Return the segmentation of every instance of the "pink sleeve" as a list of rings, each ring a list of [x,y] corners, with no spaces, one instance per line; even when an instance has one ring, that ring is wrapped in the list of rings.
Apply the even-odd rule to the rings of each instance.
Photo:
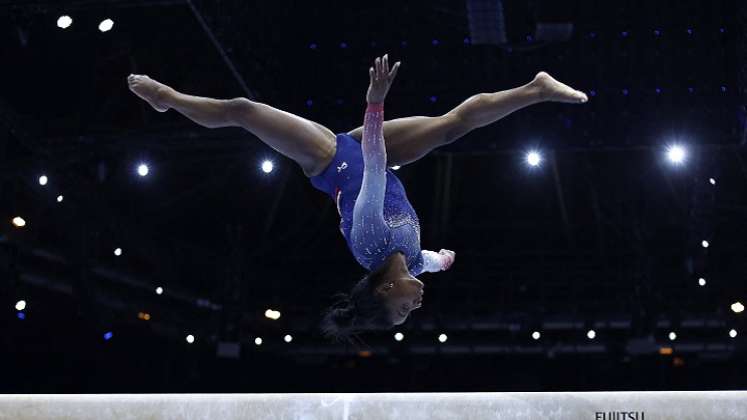
[[[386,257],[390,240],[390,230],[384,219],[383,211],[386,188],[386,166],[387,158],[383,132],[383,104],[369,104],[365,113],[361,145],[364,164],[364,169],[361,187],[353,209],[353,223],[351,231],[351,242],[358,253],[374,262]]]

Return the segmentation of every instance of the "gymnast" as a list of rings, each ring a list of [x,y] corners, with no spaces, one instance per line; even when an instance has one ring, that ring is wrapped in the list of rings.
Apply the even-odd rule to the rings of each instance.
[[[423,272],[446,271],[455,261],[455,252],[445,249],[435,252],[421,249],[418,217],[407,198],[403,185],[388,167],[412,163],[439,147],[455,141],[474,129],[488,125],[524,107],[546,101],[585,103],[588,99],[585,94],[557,81],[545,72],[539,72],[530,83],[509,90],[474,95],[444,115],[433,117],[418,116],[384,121],[384,100],[401,64],[397,62],[390,68],[387,54],[377,59],[369,70],[370,83],[366,96],[367,106],[362,127],[337,135],[322,125],[303,118],[245,98],[222,100],[185,95],[144,75],[129,75],[128,82],[130,90],[160,112],[173,109],[206,128],[243,127],[271,147],[299,164],[314,187],[330,195],[335,202],[341,219],[339,227],[354,257],[369,272],[346,294],[341,292],[321,323],[325,336],[348,341],[360,331],[389,328],[404,323],[410,312],[422,306],[424,284],[415,277]]]

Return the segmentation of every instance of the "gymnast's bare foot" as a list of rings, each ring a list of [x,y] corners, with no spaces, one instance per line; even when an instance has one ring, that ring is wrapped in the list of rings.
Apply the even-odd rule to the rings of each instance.
[[[587,95],[580,91],[574,89],[554,79],[547,72],[539,72],[535,77],[530,84],[537,87],[541,98],[544,101],[550,101],[570,103],[584,103],[588,101]]]
[[[168,86],[154,80],[145,75],[134,75],[132,74],[128,76],[128,81],[129,89],[139,97],[147,102],[158,112],[166,112],[169,108],[165,101],[165,97],[172,89]]]

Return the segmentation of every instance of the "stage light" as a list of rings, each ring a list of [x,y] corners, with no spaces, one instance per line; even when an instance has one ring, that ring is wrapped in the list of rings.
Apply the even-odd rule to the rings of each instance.
[[[685,148],[679,145],[672,145],[667,148],[667,156],[670,161],[675,164],[680,164],[684,162],[686,158],[687,153]]]
[[[116,248],[114,251],[114,255],[117,256],[121,256],[122,254],[122,249],[120,248]]]
[[[156,288],[155,291],[157,295],[161,295],[163,292],[164,291],[162,287],[160,287],[160,286]]]
[[[587,333],[587,337],[590,339],[594,339],[596,336],[596,332],[593,330],[589,330]]]
[[[267,309],[265,312],[265,317],[274,320],[276,320],[280,318],[281,314],[279,311],[276,311],[271,309]]]
[[[24,320],[26,317],[25,313],[21,312],[18,312],[17,314],[17,318],[21,320]]]
[[[668,336],[671,342],[672,341],[676,340],[677,336],[678,335],[674,332],[670,332]]]
[[[709,178],[709,183],[712,185],[716,185],[716,181],[715,178]]]
[[[110,340],[113,336],[113,334],[110,330],[109,332],[106,332],[103,336],[104,340],[106,341]]]
[[[735,338],[737,335],[737,331],[735,329],[731,329],[729,332],[729,336],[732,338]]]
[[[259,346],[262,345],[263,341],[261,337],[257,337],[256,339],[255,337],[254,343],[255,341],[255,345]]]
[[[71,17],[67,15],[63,15],[58,18],[57,22],[57,26],[62,29],[66,29],[67,28],[71,25],[73,21]]]
[[[702,247],[704,248],[708,248],[710,244],[709,243],[707,240],[703,240],[701,243]]]
[[[744,305],[740,302],[736,302],[731,305],[731,307],[732,311],[736,313],[740,313],[744,311]]]
[[[535,340],[536,340],[540,339],[541,335],[540,332],[536,331],[535,330],[532,334],[532,338]]]
[[[403,340],[404,336],[402,333],[398,332],[394,334],[394,339],[399,342]]]
[[[396,171],[397,170],[398,170],[402,167],[398,165],[394,165],[396,166],[392,166],[391,169]]]
[[[108,18],[104,20],[99,24],[98,29],[102,32],[107,32],[113,28],[114,23],[112,19]]]
[[[434,95],[435,96],[430,96],[429,100],[433,103],[437,102],[438,98],[438,97]]]
[[[702,277],[698,279],[698,284],[701,286],[705,286],[706,284],[706,280]]]
[[[307,99],[305,103],[306,103],[307,107],[312,107],[313,105],[313,100],[311,99]]]
[[[190,344],[194,343],[195,339],[195,337],[191,334],[190,334],[186,336],[186,342]]]
[[[140,312],[138,314],[138,319],[146,321],[149,321],[151,317],[150,313]]]
[[[12,219],[12,221],[13,225],[19,228],[23,227],[26,225],[26,221],[22,218],[20,217],[16,217]]]
[[[149,167],[145,164],[140,164],[137,169],[138,174],[142,177],[147,176],[149,172]]]
[[[27,305],[25,300],[20,300],[16,303],[15,308],[18,311],[23,311],[26,307]]]
[[[269,160],[266,160],[262,162],[261,168],[264,173],[269,173],[273,171],[274,167],[274,166],[273,162]]]
[[[526,161],[529,165],[533,167],[537,167],[541,164],[542,160],[542,158],[541,154],[537,151],[531,151],[526,154]]]
[[[59,203],[63,201],[64,199],[63,195],[59,195],[57,198],[57,202]]]
[[[447,335],[442,333],[438,337],[438,341],[442,343],[445,343],[447,340],[448,339]]]
[[[286,335],[284,336],[284,340],[286,343],[290,343],[293,339],[294,338],[290,335]]]
[[[38,180],[39,184],[43,186],[47,185],[48,181],[48,177],[45,175],[41,175]]]

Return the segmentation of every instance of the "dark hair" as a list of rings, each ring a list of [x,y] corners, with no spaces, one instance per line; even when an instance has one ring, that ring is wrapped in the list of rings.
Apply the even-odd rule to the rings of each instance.
[[[386,329],[390,328],[394,325],[382,298],[376,294],[376,288],[385,280],[384,276],[387,264],[384,264],[376,270],[367,274],[351,289],[350,293],[339,293],[334,296],[335,302],[327,311],[321,323],[321,328],[325,337],[351,343],[356,334],[362,331]]]

